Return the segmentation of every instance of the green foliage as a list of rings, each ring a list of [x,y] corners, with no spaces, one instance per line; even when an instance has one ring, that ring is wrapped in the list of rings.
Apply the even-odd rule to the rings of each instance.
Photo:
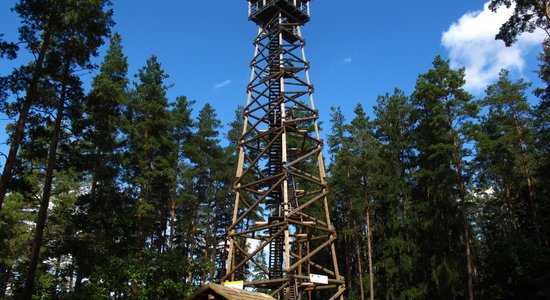
[[[412,151],[411,142],[413,108],[407,96],[400,89],[395,89],[393,94],[388,94],[378,97],[377,104],[374,109],[375,115],[374,125],[376,138],[381,144],[379,156],[381,165],[380,182],[378,189],[379,198],[376,216],[378,220],[375,224],[375,263],[378,271],[376,291],[384,291],[385,299],[415,299],[422,298],[425,293],[418,287],[413,284],[410,274],[414,273],[415,267],[418,263],[418,247],[416,243],[411,237],[415,230],[411,207],[412,203],[410,182]]]
[[[138,263],[134,267],[130,272],[130,281],[139,283],[140,287],[139,292],[135,295],[137,299],[166,299],[183,298],[188,291],[189,287],[180,283],[175,279],[180,271],[186,271],[187,267],[182,264],[176,252],[169,252],[159,255],[148,250],[145,260]]]
[[[521,298],[538,299],[547,293],[542,282],[547,277],[540,271],[548,265],[548,250],[544,247],[540,248],[541,239],[545,238],[539,229],[541,220],[537,217],[547,204],[540,200],[545,196],[530,191],[528,178],[535,178],[541,175],[531,173],[530,167],[538,167],[535,162],[534,132],[529,124],[531,118],[531,111],[524,93],[529,84],[521,80],[514,82],[509,79],[509,72],[502,70],[499,81],[487,88],[487,97],[481,102],[488,107],[488,114],[482,118],[477,140],[477,159],[478,169],[483,171],[478,174],[478,186],[484,196],[478,198],[484,201],[477,204],[482,213],[479,217],[481,239],[480,248],[480,259],[484,272],[480,278],[481,296],[487,299],[502,299]],[[547,186],[539,181],[540,187]]]
[[[29,245],[32,240],[32,234],[30,231],[30,225],[27,221],[32,219],[32,214],[27,208],[27,203],[25,198],[22,194],[14,193],[8,196],[4,205],[5,209],[0,216],[0,283],[17,281],[19,279],[14,277],[14,273],[26,267],[26,259],[20,257],[21,254],[28,250]]]
[[[510,17],[501,27],[495,39],[503,40],[506,46],[511,46],[523,32],[533,32],[538,28],[547,29],[550,27],[548,11],[548,1],[528,0],[491,0],[489,7],[492,11],[496,11],[503,6],[509,8],[514,4],[514,13]]]
[[[71,51],[72,57],[79,66],[88,67],[90,56],[98,56],[98,49],[104,42],[104,37],[108,35],[111,28],[114,24],[112,17],[113,11],[107,8],[112,4],[109,0],[91,0],[81,1],[71,0],[55,1],[51,0],[45,1],[21,0],[16,5],[14,10],[22,17],[22,25],[20,29],[20,40],[25,43],[30,51],[37,53],[43,33],[55,41],[52,46],[56,47],[58,42],[65,51]],[[70,47],[62,45],[63,41],[69,41]]]
[[[549,43],[547,40],[543,46],[543,53],[539,56],[540,64],[539,76],[545,86],[539,88],[535,90],[535,94],[541,99],[540,103],[534,107],[533,113],[534,117],[534,129],[536,153],[535,160],[539,163],[535,167],[534,171],[539,181],[535,183],[536,187],[536,194],[538,198],[541,220],[541,227],[546,229],[544,233],[546,241],[548,238],[548,228],[550,228],[550,184],[546,184],[550,181],[550,172],[547,171],[550,169],[550,50]]]
[[[0,34],[0,58],[2,58],[5,56],[9,59],[15,59],[17,56],[17,52],[19,49],[18,45],[14,43],[7,42],[2,40],[2,38],[4,34]]]
[[[190,141],[190,154],[191,172],[193,179],[192,187],[194,198],[192,205],[192,214],[190,219],[191,231],[195,241],[189,254],[194,263],[199,265],[201,270],[193,280],[199,282],[212,281],[220,277],[219,271],[223,270],[225,262],[222,258],[224,254],[223,241],[226,227],[229,226],[230,218],[228,208],[232,202],[230,194],[231,173],[235,171],[225,163],[231,159],[231,155],[226,155],[228,150],[224,150],[219,144],[219,130],[222,123],[217,119],[215,110],[208,102],[199,112],[197,120],[197,129]]]

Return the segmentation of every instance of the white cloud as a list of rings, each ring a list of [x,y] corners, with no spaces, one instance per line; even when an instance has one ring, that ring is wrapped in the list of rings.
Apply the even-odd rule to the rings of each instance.
[[[347,64],[351,64],[352,62],[352,58],[350,57],[345,58],[342,62],[342,63]]]
[[[225,80],[225,81],[218,83],[214,85],[214,89],[218,89],[223,88],[227,86],[232,83],[232,80]]]
[[[507,9],[503,6],[495,13],[488,8],[489,2],[487,2],[482,10],[465,14],[456,22],[451,25],[448,30],[443,33],[442,44],[448,51],[452,67],[466,67],[466,89],[475,92],[481,91],[498,77],[500,70],[504,68],[514,71],[522,72],[525,66],[524,56],[542,43],[543,34],[539,32],[523,34],[513,46],[507,48],[502,41],[494,39],[501,25],[506,22],[513,12],[513,8]]]

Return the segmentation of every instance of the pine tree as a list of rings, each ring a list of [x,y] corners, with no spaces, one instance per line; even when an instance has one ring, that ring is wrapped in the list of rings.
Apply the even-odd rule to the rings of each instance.
[[[163,260],[170,261],[170,265],[166,265],[164,270],[168,274],[160,276],[165,278],[164,282],[170,283],[174,295],[183,295],[192,285],[184,281],[190,269],[188,260],[185,256],[188,239],[186,234],[189,218],[189,204],[191,201],[192,179],[189,171],[191,167],[190,156],[191,148],[194,148],[191,144],[195,122],[192,117],[192,107],[195,101],[191,101],[180,95],[172,105],[171,116],[172,129],[170,138],[173,144],[174,150],[170,159],[173,175],[170,190],[171,194],[170,201],[170,207],[168,225],[169,234],[166,249],[163,253]]]
[[[14,175],[10,184],[10,193],[7,199],[6,205],[10,205],[11,198],[19,201],[20,209],[29,212],[19,221],[29,224],[33,224],[36,220],[36,212],[38,208],[44,180],[44,172],[48,150],[48,144],[51,137],[51,133],[53,121],[49,116],[38,113],[30,113],[27,125],[27,135],[26,139],[22,141],[19,154],[20,158],[14,168]],[[13,260],[14,264],[11,267],[13,274],[11,281],[11,287],[12,295],[20,295],[24,281],[28,268],[30,245],[32,244],[33,236],[32,227],[28,227],[29,235],[28,243],[18,251],[11,252],[8,257],[5,257],[6,261]],[[53,86],[42,86],[42,93],[46,90],[53,91]],[[0,220],[5,216],[8,221],[9,216],[16,211],[8,213],[2,214]],[[45,106],[43,110],[53,110],[53,108]],[[10,267],[9,265],[3,266],[2,264],[2,268]],[[11,238],[8,234],[7,238]]]
[[[488,86],[487,91],[487,96],[483,102],[492,109],[504,114],[510,122],[508,129],[514,144],[507,145],[517,149],[518,159],[525,179],[527,206],[530,212],[531,224],[539,242],[542,242],[541,229],[538,219],[538,214],[536,205],[531,167],[530,156],[528,152],[532,144],[529,134],[530,129],[527,121],[530,117],[530,107],[524,94],[526,89],[530,84],[520,80],[516,82],[511,82],[509,78],[509,73],[506,69],[500,72],[499,81],[495,84]]]
[[[28,51],[37,58],[29,64],[29,79],[24,98],[20,100],[18,113],[19,117],[11,138],[10,149],[0,180],[0,210],[7,191],[8,185],[21,141],[24,137],[25,125],[32,105],[38,101],[40,81],[47,77],[44,70],[47,56],[64,48],[71,51],[70,58],[66,57],[65,66],[70,69],[77,65],[82,68],[90,68],[89,57],[97,55],[97,50],[103,43],[103,38],[107,35],[113,23],[111,17],[113,12],[105,8],[110,5],[110,1],[106,0],[91,1],[84,4],[74,0],[56,1],[40,1],[22,0],[15,6],[15,10],[22,19],[22,25],[19,30],[20,34],[19,42],[25,45]]]
[[[223,188],[222,176],[224,168],[223,150],[219,143],[219,130],[221,123],[217,118],[214,108],[208,102],[199,112],[197,120],[197,130],[192,140],[193,150],[191,156],[193,180],[194,202],[190,221],[191,227],[191,243],[188,256],[189,262],[197,264],[201,271],[197,273],[195,278],[189,278],[188,280],[195,280],[200,283],[212,280],[215,275],[213,269],[217,248],[220,241],[216,235],[219,226],[216,214],[222,209],[227,209],[220,205],[221,198],[219,193]]]
[[[338,233],[340,237],[337,241],[337,248],[339,253],[345,253],[340,258],[339,264],[345,269],[341,272],[345,275],[346,287],[348,291],[353,291],[354,281],[352,277],[352,273],[353,265],[352,261],[353,245],[353,223],[349,221],[352,219],[351,205],[352,197],[358,194],[357,186],[351,176],[352,156],[349,147],[350,139],[346,131],[346,120],[339,107],[332,107],[331,121],[332,125],[332,134],[328,136],[328,141],[331,157],[331,162],[329,166],[330,182],[330,192],[331,206],[333,211],[330,215],[334,217],[334,226],[338,229]]]
[[[17,57],[17,53],[19,49],[18,45],[12,42],[3,41],[2,36],[3,38],[4,34],[0,34],[0,58],[4,58],[5,55],[8,59],[14,59]]]
[[[438,56],[434,59],[433,68],[426,73],[419,76],[413,96],[413,102],[415,106],[415,116],[418,123],[414,135],[415,147],[418,152],[416,164],[418,170],[415,175],[416,186],[415,190],[416,206],[422,223],[416,239],[423,240],[420,244],[421,261],[425,262],[423,277],[427,284],[427,297],[452,299],[464,294],[470,299],[474,298],[473,277],[473,262],[468,213],[466,204],[467,170],[464,158],[468,155],[463,143],[467,142],[469,122],[475,117],[477,109],[471,102],[471,97],[463,88],[464,82],[464,68],[457,71],[451,70],[449,63]],[[467,266],[467,272],[460,272],[465,261]],[[426,240],[424,235],[432,235],[434,239]],[[468,285],[463,283],[466,276]],[[456,255],[465,252],[464,256]]]
[[[332,156],[332,162],[330,166],[332,198],[337,199],[335,205],[338,219],[336,223],[343,239],[339,247],[339,251],[345,254],[344,262],[346,278],[350,298],[356,295],[364,300],[365,292],[363,276],[364,265],[368,269],[370,298],[374,299],[374,246],[375,210],[377,203],[377,190],[380,171],[378,158],[379,146],[372,133],[372,124],[368,119],[361,105],[359,103],[354,110],[355,115],[350,124],[345,124],[345,120],[339,108],[333,108],[332,120],[333,124],[333,133],[329,138]],[[358,279],[353,277],[353,273],[359,273]]]
[[[120,186],[122,161],[121,122],[123,105],[126,101],[128,80],[127,73],[128,64],[122,50],[120,34],[115,34],[111,37],[110,46],[101,65],[99,74],[93,79],[92,88],[82,108],[82,118],[78,123],[80,130],[77,135],[84,143],[80,157],[82,173],[86,176],[90,191],[80,196],[78,203],[80,209],[74,219],[72,245],[73,256],[76,263],[77,278],[75,295],[83,297],[85,293],[90,293],[98,297],[112,291],[117,294],[126,290],[123,272],[127,269],[120,263],[128,258],[124,253],[129,251],[130,241],[125,233],[130,232],[133,224],[130,219],[129,202],[127,197],[123,194]],[[91,284],[83,288],[80,279],[89,278]],[[84,236],[77,232],[85,232]]]
[[[538,167],[531,162],[535,156],[533,144],[535,140],[532,129],[528,122],[531,118],[529,106],[524,92],[529,84],[522,80],[510,81],[508,71],[502,71],[498,82],[487,87],[487,97],[482,101],[488,107],[488,113],[482,120],[479,136],[477,161],[480,167],[478,178],[480,188],[486,190],[480,209],[482,213],[479,222],[482,226],[483,246],[482,250],[483,275],[481,279],[484,297],[489,298],[494,296],[536,299],[545,295],[543,284],[548,277],[534,275],[544,273],[542,270],[549,265],[548,248],[544,246],[544,229],[539,222],[538,203],[539,196],[536,192],[536,182],[530,166]]]
[[[536,194],[538,199],[538,203],[541,219],[541,228],[550,228],[550,218],[544,216],[550,215],[550,175],[548,171],[550,168],[550,42],[546,41],[543,45],[543,52],[539,57],[540,64],[538,73],[545,86],[536,89],[535,94],[540,98],[540,102],[534,109],[533,114],[535,118],[534,125],[536,132],[536,139],[535,144],[538,155],[535,159],[539,162],[535,167],[534,173],[537,178]],[[546,231],[544,236],[546,248],[549,246],[548,235]]]
[[[185,196],[186,192],[186,188],[182,187],[186,180],[185,176],[190,164],[189,157],[192,146],[191,143],[193,133],[193,129],[195,125],[191,115],[193,106],[196,101],[190,101],[185,97],[176,97],[176,101],[173,105],[172,113],[173,131],[173,139],[176,145],[175,148],[173,162],[174,174],[172,187],[173,191],[173,196],[171,200],[170,217],[170,228],[169,247],[173,249],[174,245],[176,232],[176,217],[177,205]],[[185,219],[186,215],[179,215],[179,219]],[[184,203],[179,203],[181,207]]]
[[[358,183],[361,188],[359,199],[355,199],[353,206],[364,218],[366,232],[365,232],[367,248],[366,250],[369,272],[369,287],[370,299],[374,300],[375,295],[374,256],[374,235],[376,219],[376,215],[379,199],[380,178],[381,170],[379,155],[380,149],[378,141],[374,139],[372,129],[372,124],[369,120],[361,105],[359,103],[354,110],[355,116],[348,127],[349,135],[351,138],[351,146],[354,159],[352,163],[355,167],[355,171],[352,177],[360,179]],[[362,255],[358,255],[357,259],[358,269],[362,269]],[[351,221],[358,227],[362,219],[355,217],[356,219]],[[356,235],[355,242],[357,250],[359,247],[360,235]],[[362,287],[362,277],[360,277],[361,281]]]
[[[58,149],[63,137],[63,130],[62,126],[66,118],[66,106],[82,100],[83,96],[83,92],[81,88],[81,83],[79,79],[71,75],[72,53],[65,53],[61,52],[59,57],[60,61],[54,59],[51,65],[57,65],[61,60],[61,67],[54,76],[55,80],[58,81],[57,87],[59,95],[59,99],[53,99],[55,110],[55,119],[50,138],[43,190],[40,203],[40,206],[36,220],[36,226],[35,233],[25,288],[23,299],[30,298],[34,291],[36,272],[45,229],[48,216],[49,205],[54,187],[53,181],[54,177],[54,172],[57,167],[57,161]]]
[[[520,35],[525,32],[534,32],[537,28],[541,28],[546,31],[547,35],[550,34],[547,29],[550,29],[550,1],[546,0],[540,1],[510,0],[491,0],[489,7],[494,13],[502,6],[509,8],[514,4],[514,12],[506,22],[501,27],[495,39],[503,40],[507,47],[515,43]]]
[[[22,270],[21,262],[23,253],[25,252],[32,240],[32,232],[29,224],[24,220],[32,220],[32,215],[27,208],[27,203],[25,195],[17,192],[9,195],[6,199],[4,212],[0,219],[0,295],[0,299],[9,299],[6,294],[9,287],[12,293],[16,286],[16,273]]]
[[[410,275],[415,273],[415,266],[418,262],[418,244],[412,238],[415,227],[411,195],[411,160],[413,159],[411,135],[413,126],[412,121],[413,108],[408,97],[400,89],[395,89],[392,95],[388,94],[378,97],[377,104],[374,108],[374,136],[381,145],[379,156],[381,167],[378,193],[377,220],[376,229],[378,233],[377,264],[378,291],[381,291],[386,299],[418,299],[418,287],[412,284]]]
[[[136,76],[138,80],[126,106],[125,117],[123,128],[127,139],[124,167],[126,172],[125,180],[128,184],[128,193],[132,196],[135,227],[133,247],[133,263],[131,267],[132,297],[151,292],[156,287],[141,285],[142,282],[147,282],[147,262],[152,259],[147,256],[161,255],[166,246],[165,241],[171,194],[170,190],[174,175],[172,162],[175,150],[173,139],[171,114],[169,110],[169,104],[166,94],[168,87],[164,82],[168,76],[163,70],[156,56],[152,55],[147,61],[145,66],[140,70]]]

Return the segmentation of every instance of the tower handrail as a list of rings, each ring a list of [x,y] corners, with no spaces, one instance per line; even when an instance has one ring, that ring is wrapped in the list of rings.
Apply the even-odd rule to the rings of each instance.
[[[280,0],[260,0],[256,2],[253,3],[253,2],[249,0],[249,16],[250,16],[259,12],[266,8],[270,4],[277,1],[282,1]],[[282,0],[294,5],[297,8],[303,13],[307,14],[309,16],[310,11],[309,10],[309,1],[307,0]]]

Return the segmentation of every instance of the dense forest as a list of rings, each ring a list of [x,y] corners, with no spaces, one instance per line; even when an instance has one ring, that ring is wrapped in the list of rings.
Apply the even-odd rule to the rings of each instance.
[[[0,182],[0,299],[181,299],[206,282],[219,280],[226,256],[224,242],[233,202],[232,190],[236,165],[236,144],[242,128],[241,108],[236,107],[235,118],[225,133],[213,106],[207,104],[200,108],[184,96],[168,99],[167,73],[153,54],[136,74],[129,74],[121,36],[113,31],[113,12],[109,0],[19,0],[14,9],[21,17],[19,41],[5,41],[0,34],[0,60],[11,60],[25,52],[33,59],[0,78],[0,110],[11,122],[6,129],[8,146]],[[351,116],[344,116],[339,107],[333,107],[326,141],[333,221],[339,237],[336,243],[340,269],[346,280],[347,299],[550,299],[550,76],[550,39],[542,45],[538,75],[545,86],[533,87],[537,103],[528,100],[531,83],[512,79],[508,71],[503,69],[497,82],[487,87],[484,99],[476,99],[465,90],[465,69],[451,69],[449,61],[437,56],[430,69],[417,77],[415,90],[409,95],[398,88],[378,97],[371,117],[359,103]],[[550,32],[549,1],[520,1],[492,0],[491,9],[516,2],[515,13],[496,36],[509,46],[524,32],[542,28]],[[97,69],[89,90],[85,89],[79,73]],[[93,64],[103,43],[109,46],[99,66]]]

